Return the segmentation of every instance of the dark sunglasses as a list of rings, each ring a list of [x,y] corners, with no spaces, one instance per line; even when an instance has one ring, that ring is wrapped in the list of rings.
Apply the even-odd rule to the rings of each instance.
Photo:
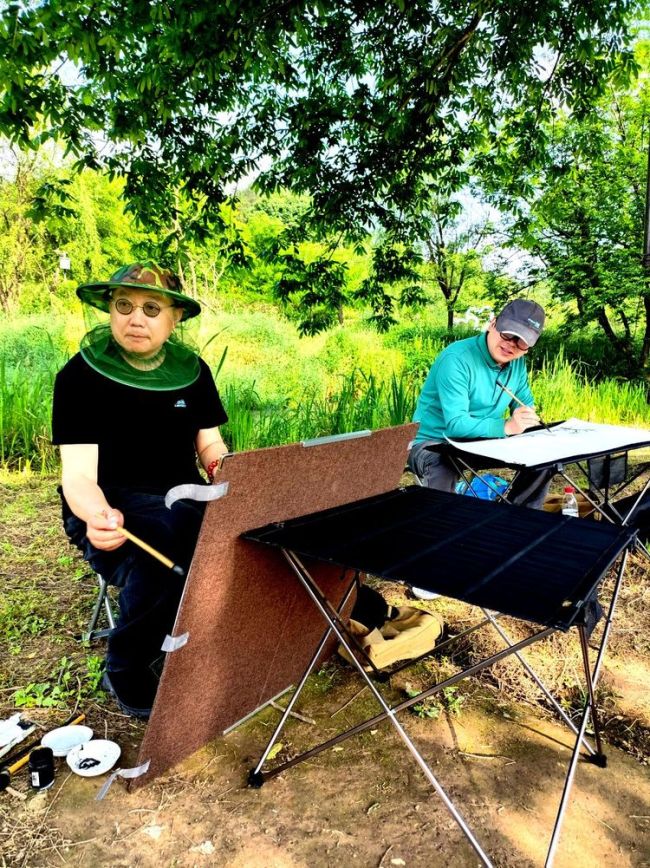
[[[518,336],[507,332],[500,332],[500,337],[508,343],[513,343],[518,349],[522,351],[526,351],[530,349],[530,346],[522,339]]]
[[[163,307],[154,301],[148,301],[141,305],[135,305],[126,298],[119,298],[112,301],[116,309],[121,315],[130,315],[135,308],[140,308],[147,317],[154,318],[159,315]],[[165,307],[173,307],[173,305],[166,305]]]

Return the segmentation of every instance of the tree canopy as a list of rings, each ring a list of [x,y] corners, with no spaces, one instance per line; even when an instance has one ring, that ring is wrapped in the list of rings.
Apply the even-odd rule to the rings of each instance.
[[[636,375],[644,369],[647,378],[650,355],[650,288],[642,257],[643,230],[648,162],[650,103],[650,81],[645,73],[634,90],[626,92],[609,91],[591,116],[582,120],[558,117],[551,131],[547,162],[536,178],[538,189],[534,197],[510,203],[518,215],[512,226],[514,242],[537,257],[530,270],[533,281],[540,276],[549,281],[555,299],[574,304],[578,317],[571,320],[571,327],[596,325],[615,349],[627,375]]]
[[[331,233],[353,239],[379,225],[401,241],[425,228],[431,196],[460,188],[467,180],[469,152],[482,154],[482,169],[499,174],[533,163],[545,145],[544,121],[559,104],[583,112],[599,94],[607,77],[629,74],[635,64],[627,46],[627,23],[636,5],[632,0],[464,0],[361,0],[260,2],[256,0],[168,0],[37,0],[4,3],[0,19],[0,131],[20,145],[34,147],[51,136],[61,139],[80,164],[125,176],[129,205],[148,227],[174,220],[180,194],[193,205],[191,229],[197,233],[220,220],[220,204],[251,175],[262,193],[284,187],[311,197],[305,219],[322,236]]]

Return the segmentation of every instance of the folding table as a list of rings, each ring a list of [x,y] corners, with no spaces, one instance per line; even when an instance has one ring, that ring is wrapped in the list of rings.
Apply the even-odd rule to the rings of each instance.
[[[605,767],[595,697],[596,687],[629,550],[635,535],[625,526],[597,523],[411,486],[286,521],[273,523],[241,534],[244,539],[279,548],[287,563],[328,625],[257,766],[249,774],[249,784],[259,786],[275,775],[349,737],[388,719],[486,866],[493,864],[397,718],[397,713],[512,654],[555,633],[576,627],[580,640],[587,696],[571,757],[545,864],[552,863],[582,744],[593,762]],[[316,584],[303,557],[369,574],[406,583],[536,624],[539,628],[532,635],[408,699],[390,707],[353,652],[355,645],[340,614]],[[272,769],[264,766],[326,641],[333,631],[348,652],[381,708],[380,713]],[[616,579],[595,663],[590,666],[585,613],[587,602],[616,561]],[[591,718],[595,747],[584,737]]]
[[[544,428],[536,428],[515,437],[468,441],[448,440],[444,443],[432,445],[431,449],[442,453],[454,466],[460,475],[476,475],[476,471],[488,467],[509,467],[518,472],[524,469],[554,470],[587,499],[595,509],[608,521],[626,524],[650,488],[649,477],[625,513],[620,513],[616,506],[618,497],[637,479],[648,471],[650,461],[641,462],[633,471],[628,473],[627,452],[650,446],[650,430],[588,422],[573,418]],[[581,470],[588,482],[588,491],[584,490],[576,480],[576,476],[568,467],[575,467]],[[509,487],[502,495],[495,491],[498,498],[508,500]],[[593,498],[597,491],[599,500]]]

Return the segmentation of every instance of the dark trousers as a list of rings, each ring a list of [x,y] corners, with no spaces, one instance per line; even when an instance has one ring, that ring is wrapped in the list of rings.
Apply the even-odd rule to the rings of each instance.
[[[459,478],[459,474],[447,457],[426,448],[432,444],[422,443],[414,446],[410,451],[407,462],[409,469],[418,476],[426,487],[453,493]],[[513,504],[538,509],[542,507],[551,480],[555,472],[552,468],[545,470],[523,470],[518,473],[508,495],[508,500]],[[476,470],[490,468],[492,465],[477,457],[471,466]]]
[[[108,671],[140,670],[152,665],[161,654],[161,645],[166,635],[171,632],[184,586],[184,580],[151,556],[129,541],[112,552],[98,550],[86,538],[86,524],[64,508],[64,527],[69,538],[81,551],[86,561],[110,583],[119,587],[119,620],[108,640],[106,663]],[[188,501],[177,501],[170,510],[165,507],[163,496],[112,489],[105,492],[110,505],[124,512],[124,527],[187,571],[191,561],[202,520],[205,504]]]

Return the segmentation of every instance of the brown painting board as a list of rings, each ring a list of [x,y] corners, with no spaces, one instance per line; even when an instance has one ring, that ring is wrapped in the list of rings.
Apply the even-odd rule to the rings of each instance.
[[[251,528],[352,502],[397,488],[403,472],[409,444],[418,426],[409,424],[346,439],[282,446],[227,456],[216,481],[229,483],[226,495],[208,505],[173,632],[175,638],[188,632],[188,643],[168,653],[153,711],[141,747],[138,765],[150,761],[148,772],[136,780],[139,785],[154,778],[274,698],[301,677],[324,630],[321,617],[278,552],[238,538]],[[351,577],[349,572],[343,581],[340,569],[318,564],[313,570],[319,584],[332,603],[339,603]]]

